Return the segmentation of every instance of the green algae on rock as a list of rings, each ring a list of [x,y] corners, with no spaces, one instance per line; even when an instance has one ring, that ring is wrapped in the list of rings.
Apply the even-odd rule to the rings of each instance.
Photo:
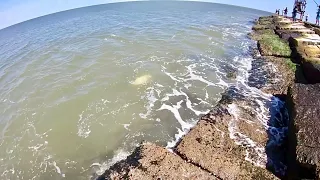
[[[258,46],[260,50],[261,55],[266,56],[271,56],[286,57],[290,57],[291,55],[291,50],[289,46],[289,43],[279,38],[280,37],[274,34],[263,34],[262,36],[261,34],[261,38],[258,42]]]

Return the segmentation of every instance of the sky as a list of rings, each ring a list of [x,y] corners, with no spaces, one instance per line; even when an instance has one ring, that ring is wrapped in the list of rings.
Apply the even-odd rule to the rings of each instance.
[[[128,0],[0,0],[0,29],[34,18],[45,15],[70,9],[100,4],[103,4],[117,2],[130,1]],[[290,15],[294,0],[193,0],[196,1],[201,1],[221,3],[225,4],[229,4],[258,9],[270,12],[275,12],[275,9],[283,9],[286,7],[288,7]],[[311,20],[315,19],[316,10],[317,8],[315,3],[311,0],[307,0],[308,3],[307,8],[307,12]],[[315,0],[318,1],[320,4],[320,0]]]

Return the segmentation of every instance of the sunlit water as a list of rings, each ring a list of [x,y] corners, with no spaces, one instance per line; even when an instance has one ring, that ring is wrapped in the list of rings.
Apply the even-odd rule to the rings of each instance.
[[[209,111],[218,101],[221,93],[231,84],[246,78],[243,70],[249,70],[251,59],[247,49],[255,43],[246,37],[251,28],[253,20],[267,13],[250,9],[216,4],[188,2],[131,2],[96,6],[68,11],[43,17],[10,27],[0,31],[0,179],[88,179],[95,173],[101,173],[107,165],[126,155],[142,140],[146,140],[170,147],[185,132],[196,123],[200,116]],[[225,75],[229,69],[241,71],[237,80],[228,80]]]

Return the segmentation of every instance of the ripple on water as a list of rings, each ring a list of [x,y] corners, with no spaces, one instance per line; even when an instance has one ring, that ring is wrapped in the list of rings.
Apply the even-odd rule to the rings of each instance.
[[[167,2],[145,2],[141,4],[135,3],[106,5],[74,10],[43,17],[0,31],[0,109],[2,116],[0,120],[0,170],[2,179],[87,179],[94,172],[100,175],[106,167],[124,157],[143,139],[161,144],[170,148],[195,124],[200,116],[207,113],[218,101],[223,90],[232,85],[245,89],[242,93],[246,95],[260,98],[256,110],[263,125],[266,109],[262,108],[268,96],[246,85],[251,61],[246,54],[248,47],[254,43],[245,38],[250,29],[250,18],[260,16],[262,12],[248,9],[239,9],[237,18],[229,18],[229,12],[220,12],[221,8],[228,9],[228,6],[199,3]],[[239,73],[235,81],[225,78],[229,66]],[[257,151],[248,151],[248,158]],[[251,11],[249,20],[246,11]],[[240,138],[249,141],[245,136]]]

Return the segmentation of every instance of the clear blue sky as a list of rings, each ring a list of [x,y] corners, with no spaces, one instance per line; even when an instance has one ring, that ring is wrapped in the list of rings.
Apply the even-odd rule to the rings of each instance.
[[[109,3],[114,2],[129,1],[127,0],[0,0],[0,29],[21,22],[41,16],[65,10],[92,5]],[[215,2],[219,3],[230,4],[258,9],[273,12],[277,9],[282,9],[288,6],[289,10],[289,15],[292,10],[293,0],[203,0],[204,1],[211,2]],[[308,4],[307,6],[307,10],[311,20],[315,19],[315,13],[317,8],[313,0],[307,0]],[[320,0],[315,1],[320,2]],[[203,1],[199,0],[194,1]]]

